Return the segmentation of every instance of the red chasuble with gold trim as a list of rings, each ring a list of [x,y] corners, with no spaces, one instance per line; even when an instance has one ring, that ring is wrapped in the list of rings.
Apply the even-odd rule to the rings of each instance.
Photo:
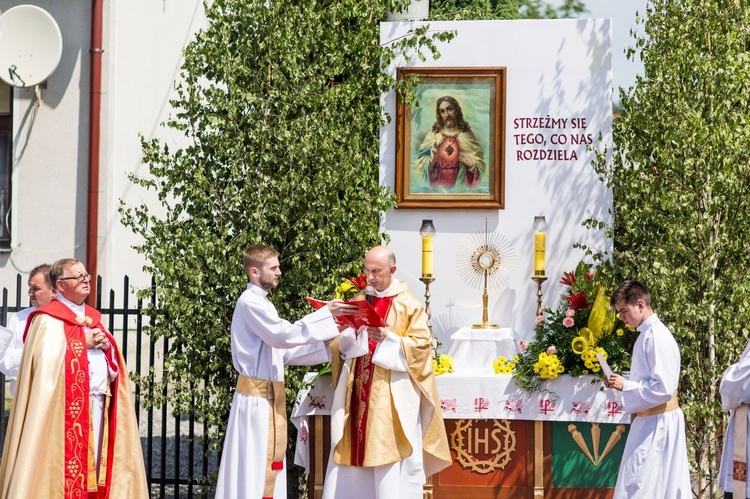
[[[148,491],[137,425],[124,360],[117,349],[115,340],[101,323],[101,313],[85,305],[85,319],[80,318],[63,303],[54,300],[32,313],[28,319],[24,350],[0,468],[0,497],[58,497],[84,499],[147,498]],[[106,354],[107,362],[117,374],[115,380],[109,383],[110,396],[106,397],[102,431],[102,447],[98,469],[94,469],[93,428],[90,411],[89,366],[85,335],[85,327],[102,329],[111,345]]]
[[[105,333],[111,345],[106,354],[108,366],[114,371],[118,370],[112,354],[116,347],[115,338],[109,333],[101,322],[101,312],[85,304],[85,319],[80,318],[67,306],[56,299],[30,314],[27,323],[27,329],[36,313],[44,313],[63,321],[66,343],[64,370],[65,382],[65,425],[64,436],[65,466],[64,470],[65,498],[106,498],[112,470],[110,446],[114,446],[116,423],[111,417],[116,409],[116,399],[111,403],[102,423],[105,431],[108,427],[110,434],[102,437],[107,446],[103,447],[99,470],[94,470],[93,427],[91,417],[89,396],[90,390],[89,367],[86,344],[85,332],[86,328],[99,328]],[[117,391],[117,377],[110,387],[113,393]],[[97,480],[100,471],[104,472],[103,480]]]

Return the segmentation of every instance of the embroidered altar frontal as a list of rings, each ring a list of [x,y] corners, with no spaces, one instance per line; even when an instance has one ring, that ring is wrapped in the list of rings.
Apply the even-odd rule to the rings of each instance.
[[[438,377],[438,389],[453,461],[450,467],[431,477],[425,487],[425,497],[453,499],[472,498],[560,498],[573,499],[608,498],[612,496],[630,420],[622,412],[622,406],[616,394],[606,389],[592,375],[575,378],[564,376],[550,382],[545,391],[529,394],[519,389],[510,376],[489,374],[472,376],[449,374]],[[323,376],[308,390],[300,394],[291,418],[299,430],[295,461],[310,473],[309,495],[311,499],[320,497],[329,445],[325,438],[332,395],[330,376]]]

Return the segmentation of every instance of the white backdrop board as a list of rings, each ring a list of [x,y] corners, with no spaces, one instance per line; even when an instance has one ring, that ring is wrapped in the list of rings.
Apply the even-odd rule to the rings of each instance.
[[[489,297],[489,321],[512,328],[522,340],[532,337],[536,304],[536,285],[531,279],[533,268],[533,216],[544,215],[547,221],[547,281],[543,285],[543,306],[557,307],[562,287],[558,282],[563,271],[572,271],[585,254],[573,244],[582,242],[606,250],[612,245],[603,232],[585,229],[581,222],[592,216],[611,222],[612,193],[598,178],[591,165],[594,153],[586,149],[589,142],[599,149],[611,149],[612,107],[612,64],[611,19],[590,19],[586,20],[473,21],[430,22],[430,30],[456,30],[455,39],[439,45],[441,57],[434,61],[428,53],[426,62],[397,60],[388,68],[395,76],[397,67],[506,67],[504,209],[389,209],[382,222],[397,256],[397,278],[407,281],[417,296],[424,297],[424,286],[419,280],[421,273],[421,239],[418,232],[423,219],[432,219],[438,234],[434,238],[435,279],[430,289],[433,333],[448,347],[451,333],[482,320],[482,293],[464,282],[458,272],[457,253],[473,234],[484,231],[486,218],[489,231],[498,231],[510,241],[518,258],[507,283],[494,290]],[[380,171],[381,183],[395,189],[396,139],[396,98],[393,92],[383,96],[384,109],[393,119],[381,129]],[[381,43],[386,44],[407,34],[409,29],[425,23],[382,23]]]

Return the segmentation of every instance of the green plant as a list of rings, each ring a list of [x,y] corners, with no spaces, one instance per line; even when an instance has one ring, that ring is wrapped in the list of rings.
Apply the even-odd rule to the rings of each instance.
[[[536,336],[530,343],[519,342],[520,351],[513,374],[517,384],[522,388],[529,391],[539,390],[547,380],[552,379],[563,373],[577,376],[592,374],[601,378],[602,374],[596,353],[601,352],[613,370],[620,373],[630,369],[630,351],[636,333],[622,323],[610,307],[606,287],[600,280],[601,272],[585,262],[580,262],[574,272],[566,273],[560,282],[568,288],[562,293],[562,301],[558,309],[537,317]]]
[[[380,46],[380,22],[388,11],[405,7],[406,0],[279,1],[217,0],[206,3],[207,25],[186,48],[168,128],[185,138],[175,147],[171,140],[142,139],[143,161],[149,171],[129,178],[138,187],[155,192],[158,202],[121,207],[122,221],[143,239],[136,249],[148,260],[144,268],[156,281],[156,300],[148,308],[148,333],[168,339],[162,376],[153,373],[138,379],[146,402],[158,405],[169,403],[175,414],[194,413],[211,429],[210,437],[220,443],[237,373],[232,368],[229,332],[234,306],[247,281],[241,262],[242,251],[248,243],[266,243],[279,250],[283,276],[279,286],[269,297],[283,317],[295,319],[311,311],[303,296],[330,296],[337,281],[358,266],[366,249],[388,238],[379,231],[381,213],[393,205],[388,187],[379,185],[379,128],[388,119],[380,106],[380,96],[398,86],[394,78],[384,71],[397,52],[421,57],[430,52],[437,58],[436,40],[450,40],[452,33],[428,33],[428,26],[421,27],[391,45]],[[287,389],[290,408],[305,367],[287,369]]]
[[[560,2],[555,2],[555,6],[541,0],[430,0],[430,19],[437,20],[518,19],[561,18],[571,18],[586,11],[584,3],[580,0],[564,0]]]
[[[750,333],[750,250],[750,219],[744,215],[750,207],[750,159],[746,151],[750,136],[750,104],[747,99],[750,82],[750,12],[744,2],[685,0],[680,2],[657,0],[648,3],[646,15],[637,17],[640,25],[628,55],[642,59],[644,70],[631,89],[621,89],[621,116],[614,121],[614,150],[601,156],[595,165],[614,191],[614,264],[619,279],[637,278],[649,287],[655,309],[674,334],[681,351],[682,370],[679,391],[680,404],[684,412],[695,494],[699,497],[716,497],[717,455],[722,447],[724,420],[717,388],[724,368],[738,359]]]

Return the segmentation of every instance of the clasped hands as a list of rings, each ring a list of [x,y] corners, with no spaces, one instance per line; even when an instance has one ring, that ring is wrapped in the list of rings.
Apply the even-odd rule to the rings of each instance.
[[[103,350],[105,353],[110,347],[110,343],[104,332],[99,328],[95,328],[89,330],[85,332],[86,344],[87,348],[97,348]]]

